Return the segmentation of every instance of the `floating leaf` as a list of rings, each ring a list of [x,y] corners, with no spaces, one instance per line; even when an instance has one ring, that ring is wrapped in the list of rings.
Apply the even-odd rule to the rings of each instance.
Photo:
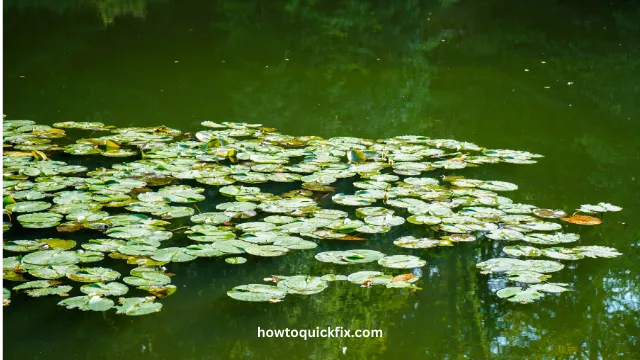
[[[536,257],[542,254],[539,248],[528,246],[508,246],[503,248],[503,252],[509,255],[514,256],[521,256]]]
[[[98,282],[84,285],[80,288],[80,291],[88,295],[111,296],[118,296],[125,295],[129,290],[127,286],[123,284],[117,282],[113,282],[105,283]]]
[[[316,259],[322,262],[328,262],[343,265],[361,263],[367,263],[376,261],[384,257],[383,253],[374,250],[358,249],[357,250],[339,251],[328,251],[319,253],[315,255]]]
[[[248,253],[256,256],[269,257],[281,256],[287,253],[289,249],[284,247],[273,245],[253,245],[243,248]]]
[[[10,304],[10,300],[11,294],[10,290],[3,288],[3,306],[7,306]]]
[[[75,281],[82,282],[107,282],[116,280],[122,275],[116,271],[109,268],[97,267],[93,268],[81,268],[74,271],[68,272],[66,276],[70,279]]]
[[[132,316],[136,316],[145,315],[161,311],[162,304],[153,301],[155,297],[135,297],[131,298],[120,298],[120,305],[115,307],[117,314],[122,314]]]
[[[42,201],[24,201],[22,202],[18,202],[10,205],[5,208],[14,213],[31,213],[40,211],[45,210],[51,207],[52,205],[51,203]]]
[[[359,271],[348,276],[348,281],[355,284],[368,286],[375,285],[385,285],[391,282],[393,277],[390,275],[386,275],[381,272],[375,271]]]
[[[227,257],[229,258],[225,258],[225,262],[231,264],[243,264],[247,262],[247,259],[243,257]]]
[[[160,286],[170,284],[171,280],[168,276],[162,273],[153,271],[146,271],[137,273],[133,276],[124,277],[123,280],[125,283],[134,286]]]
[[[154,261],[169,262],[185,262],[190,261],[195,259],[196,257],[188,252],[186,248],[174,247],[170,247],[157,250],[151,257]]]
[[[584,256],[592,258],[599,258],[597,257],[606,258],[611,258],[623,255],[615,249],[610,247],[596,246],[581,246],[571,249],[574,251],[579,253]]]
[[[324,290],[328,287],[328,282],[318,277],[302,275],[298,275],[289,277],[277,283],[278,288],[285,291],[290,294],[296,294],[309,295],[318,293]]]
[[[538,208],[539,209],[534,209],[533,212],[536,216],[544,218],[561,218],[567,216],[566,212],[559,210],[548,209]]]
[[[392,256],[386,256],[378,260],[378,263],[383,266],[388,268],[403,269],[407,269],[411,268],[422,267],[426,265],[426,261],[419,258],[415,256],[407,255],[394,255]]]
[[[590,216],[584,215],[579,215],[575,214],[570,217],[565,217],[560,219],[562,220],[569,223],[579,225],[597,225],[601,224],[602,221],[598,218]]]
[[[25,291],[26,294],[32,297],[38,297],[50,295],[68,296],[68,292],[72,290],[72,286],[66,285],[61,285],[59,286],[54,286],[35,289]]]
[[[105,311],[110,309],[114,307],[114,302],[110,299],[101,297],[97,295],[91,296],[79,296],[68,298],[59,302],[58,305],[62,305],[69,309],[77,309],[85,311]]]
[[[256,284],[250,284],[248,285],[244,285],[238,286],[227,292],[228,296],[236,300],[256,302],[276,302],[283,299],[286,295],[287,291],[272,285]]]
[[[38,251],[24,256],[22,260],[25,263],[36,265],[40,265],[44,266],[49,265],[70,265],[78,263],[80,261],[76,253],[70,251],[54,250],[46,250],[44,251]]]

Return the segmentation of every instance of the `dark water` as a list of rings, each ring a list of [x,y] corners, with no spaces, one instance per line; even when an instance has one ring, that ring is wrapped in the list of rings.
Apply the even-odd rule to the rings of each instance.
[[[259,281],[270,274],[354,272],[317,263],[311,251],[274,259],[252,259],[242,267],[202,260],[170,267],[180,291],[165,300],[162,313],[138,318],[65,310],[52,298],[33,299],[13,293],[11,306],[3,309],[5,359],[317,359],[350,358],[503,359],[640,359],[639,191],[640,129],[640,6],[630,1],[440,1],[402,0],[372,1],[248,0],[236,1],[104,0],[4,1],[4,113],[14,119],[32,119],[45,124],[61,121],[99,121],[120,126],[171,126],[187,131],[198,129],[201,120],[262,123],[293,135],[384,137],[412,134],[471,141],[487,147],[527,150],[547,156],[533,166],[500,165],[457,171],[464,176],[517,182],[521,189],[508,195],[517,202],[570,210],[584,203],[610,202],[625,207],[622,213],[608,214],[602,227],[579,229],[583,245],[610,245],[625,254],[617,259],[581,259],[555,275],[552,280],[571,283],[572,291],[523,306],[504,302],[492,295],[488,278],[476,272],[475,263],[499,255],[502,244],[466,244],[419,253],[428,261],[419,293],[411,294],[338,284],[312,297],[290,297],[275,306],[232,301],[225,294],[232,286]],[[353,329],[383,329],[383,338],[269,339],[257,338],[257,327],[274,329],[337,326]],[[392,250],[391,239],[404,234],[397,230],[387,236],[372,237],[366,246]],[[339,246],[323,245],[318,250]]]

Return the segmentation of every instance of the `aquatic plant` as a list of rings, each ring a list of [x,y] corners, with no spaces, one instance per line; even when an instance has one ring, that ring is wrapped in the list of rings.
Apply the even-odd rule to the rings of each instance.
[[[243,265],[249,257],[278,257],[297,251],[311,251],[324,241],[348,242],[353,249],[315,253],[317,261],[341,265],[370,264],[396,271],[413,272],[393,275],[369,269],[348,275],[279,275],[268,278],[277,285],[253,284],[236,286],[227,295],[236,300],[280,302],[289,294],[308,295],[324,291],[330,282],[345,280],[367,288],[376,285],[418,291],[419,269],[428,263],[416,255],[386,254],[376,250],[357,248],[371,234],[388,233],[393,227],[420,228],[430,233],[429,237],[402,236],[392,243],[424,257],[426,249],[477,241],[507,241],[546,245],[569,244],[579,241],[579,235],[565,232],[565,223],[587,225],[601,223],[601,218],[580,214],[622,210],[612,204],[583,205],[569,218],[566,212],[515,203],[501,193],[518,190],[518,185],[502,181],[473,179],[449,175],[447,171],[498,163],[534,164],[541,155],[516,150],[488,149],[472,143],[410,135],[377,140],[343,137],[324,139],[314,136],[288,136],[258,124],[203,121],[204,129],[192,135],[165,126],[118,128],[95,122],[65,122],[46,126],[27,120],[4,120],[3,125],[3,178],[4,250],[19,254],[2,259],[4,280],[24,283],[12,288],[32,296],[69,296],[76,281],[82,294],[59,301],[60,306],[87,311],[106,311],[114,308],[118,314],[143,315],[160,311],[162,305],[156,301],[177,291],[166,268],[173,262],[187,262],[202,258],[223,258],[228,264]],[[542,298],[543,293],[563,292],[567,285],[548,283],[549,274],[565,267],[557,261],[496,258],[477,264],[485,274],[505,274],[510,281],[524,285],[505,288],[495,294],[510,301],[525,303]],[[526,245],[505,246],[505,255],[571,260],[621,255],[613,248],[594,246],[536,248]],[[130,159],[94,169],[57,160],[70,156]],[[58,238],[28,240],[10,239],[15,227],[56,230]],[[112,269],[89,265],[102,262],[105,256],[135,265],[127,277]],[[83,242],[78,250],[76,241],[64,239],[64,233],[86,230],[103,235]],[[203,203],[214,190],[227,199],[210,212],[201,212],[198,203]],[[253,184],[290,183],[289,190],[277,195]],[[108,297],[129,295],[128,285],[151,295],[120,298],[117,303]],[[353,178],[354,193],[336,193],[339,184]],[[171,239],[180,232],[192,243],[178,247]],[[4,305],[9,305],[11,292],[4,288]],[[69,136],[79,132],[80,138],[71,143]],[[442,177],[426,176],[437,171]]]

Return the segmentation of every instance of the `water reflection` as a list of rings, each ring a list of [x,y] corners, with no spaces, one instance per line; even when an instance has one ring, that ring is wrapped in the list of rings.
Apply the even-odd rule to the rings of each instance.
[[[38,10],[46,10],[63,15],[77,13],[88,9],[92,9],[96,10],[98,15],[104,25],[112,24],[118,17],[131,17],[144,20],[149,2],[166,2],[166,0],[64,0],[60,1],[40,0],[33,0],[15,1],[9,0],[4,2],[4,6],[13,9],[17,9],[21,11]]]

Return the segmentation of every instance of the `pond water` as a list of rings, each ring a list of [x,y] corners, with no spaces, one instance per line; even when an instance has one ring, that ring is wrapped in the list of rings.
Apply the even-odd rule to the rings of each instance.
[[[507,302],[493,295],[488,275],[480,275],[474,264],[501,255],[502,243],[483,241],[427,250],[397,251],[391,240],[410,233],[407,227],[369,238],[361,247],[420,256],[428,262],[415,293],[337,284],[314,296],[289,297],[279,304],[249,303],[232,300],[225,293],[236,285],[255,283],[272,274],[321,274],[330,270],[346,274],[365,267],[346,268],[319,263],[311,257],[318,251],[350,248],[354,245],[322,241],[317,249],[275,258],[251,258],[244,266],[203,259],[169,266],[178,292],[164,300],[162,312],[140,318],[63,309],[52,296],[36,299],[15,293],[4,311],[4,359],[256,359],[409,358],[448,359],[519,358],[606,359],[640,357],[640,241],[638,219],[640,212],[640,87],[640,8],[634,2],[541,1],[526,3],[503,1],[365,1],[245,0],[241,1],[101,0],[62,1],[8,0],[4,4],[4,112],[11,119],[32,119],[43,125],[61,121],[98,121],[117,126],[169,126],[185,131],[198,131],[202,120],[260,123],[290,135],[351,136],[376,139],[408,134],[470,141],[486,147],[524,150],[545,155],[534,165],[499,164],[450,172],[472,178],[518,183],[520,189],[508,194],[514,201],[571,211],[583,204],[609,202],[625,208],[622,212],[607,214],[601,227],[580,227],[581,245],[612,246],[625,255],[616,258],[576,260],[554,276],[554,281],[570,283],[571,291],[524,305]],[[384,337],[311,339],[258,338],[257,329],[311,329],[328,326],[354,329],[382,329]],[[36,239],[52,233],[11,229],[6,238]],[[221,199],[204,200],[210,209]],[[73,233],[75,240],[96,236]]]

